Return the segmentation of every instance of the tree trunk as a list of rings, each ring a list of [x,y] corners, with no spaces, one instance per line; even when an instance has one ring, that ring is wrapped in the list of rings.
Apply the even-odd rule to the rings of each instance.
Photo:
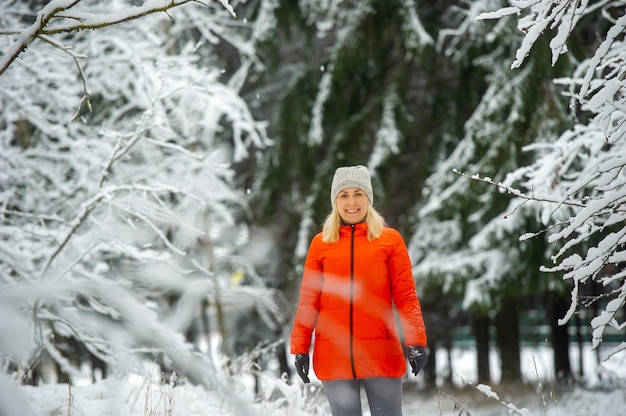
[[[288,380],[292,378],[291,370],[288,361],[287,349],[286,348],[285,343],[280,343],[277,348],[276,353],[277,359],[279,363],[279,370],[281,375],[285,374],[288,376]]]
[[[574,318],[576,327],[576,339],[578,350],[579,357],[578,364],[579,368],[578,375],[581,379],[584,375],[584,362],[583,358],[584,346],[582,332],[581,327],[582,323],[579,314],[575,314]]]
[[[551,329],[552,346],[554,353],[554,368],[555,376],[558,381],[563,381],[568,382],[572,380],[572,373],[570,364],[569,345],[569,340],[568,325],[559,325],[557,321],[566,314],[569,306],[569,300],[562,295],[555,293],[550,293],[549,300],[547,306]]]
[[[518,301],[512,296],[504,296],[501,307],[496,318],[496,341],[499,349],[501,361],[501,382],[516,382],[521,380],[520,351],[520,341],[519,320]]]
[[[489,336],[490,321],[489,317],[485,315],[478,315],[474,314],[472,321],[472,329],[476,343],[477,370],[478,378],[478,383],[485,384],[490,384],[491,382],[489,359],[489,348],[490,334]]]
[[[448,367],[448,373],[446,374],[445,381],[446,385],[451,386],[453,385],[453,377],[454,371],[453,364],[452,351],[453,347],[451,337],[450,338],[446,340],[445,347],[447,355]],[[433,354],[434,356],[434,351]]]
[[[429,348],[428,363],[422,371],[424,372],[424,376],[426,383],[429,387],[436,386],[437,373],[436,370],[437,366],[436,355],[435,353],[437,348],[437,342],[431,342],[429,339]]]

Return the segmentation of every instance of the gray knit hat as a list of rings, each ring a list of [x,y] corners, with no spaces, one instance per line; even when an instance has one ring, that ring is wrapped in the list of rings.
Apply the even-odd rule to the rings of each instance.
[[[349,188],[357,188],[363,190],[372,205],[374,199],[373,194],[371,180],[368,170],[365,166],[359,165],[357,166],[341,167],[336,170],[333,179],[331,189],[331,205],[334,206],[336,198],[337,198],[341,190]]]

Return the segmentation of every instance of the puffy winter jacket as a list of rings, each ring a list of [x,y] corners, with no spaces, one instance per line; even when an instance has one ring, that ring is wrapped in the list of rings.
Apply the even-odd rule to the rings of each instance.
[[[402,325],[405,345],[426,346],[427,340],[420,305],[412,275],[410,259],[404,242],[400,234],[392,228],[385,228],[380,238],[368,242],[366,224],[341,226],[339,242],[332,244],[323,243],[321,233],[313,238],[307,256],[298,305],[290,340],[290,353],[295,354],[309,354],[314,329],[313,369],[320,380],[348,379],[376,377],[402,377],[406,370],[406,362],[397,328],[393,305],[395,305]]]

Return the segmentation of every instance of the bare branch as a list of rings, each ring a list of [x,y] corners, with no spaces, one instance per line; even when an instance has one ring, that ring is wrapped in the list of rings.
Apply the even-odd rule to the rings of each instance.
[[[81,214],[72,222],[72,226],[56,249],[49,257],[46,262],[42,272],[42,277],[49,268],[52,262],[67,244],[72,236],[80,226],[87,219],[89,215],[98,205],[101,200],[105,198],[106,194],[100,192],[84,204]]]
[[[36,221],[53,221],[58,222],[63,224],[67,224],[67,221],[61,217],[54,215],[51,216],[43,214],[37,214],[8,209],[0,209],[0,215],[4,216],[6,215],[11,216],[22,217],[32,219]]]
[[[49,37],[45,35],[40,35],[39,38],[44,41],[50,44],[71,56],[77,68],[79,77],[81,81],[83,89],[83,96],[80,102],[79,107],[72,118],[72,122],[76,122],[80,117],[82,110],[86,108],[90,113],[92,110],[90,99],[90,94],[87,88],[86,80],[83,69],[79,61],[82,58],[86,58],[86,56],[74,53],[71,47],[60,44]]]

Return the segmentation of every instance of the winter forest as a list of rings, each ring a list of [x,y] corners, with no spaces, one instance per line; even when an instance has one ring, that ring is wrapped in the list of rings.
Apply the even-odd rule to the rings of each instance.
[[[404,376],[405,415],[624,415],[626,409],[626,0],[547,0],[297,0],[3,0],[0,9],[0,416],[45,415],[327,415],[328,409],[320,383],[302,384],[294,372],[288,341],[308,245],[330,211],[329,192],[334,169],[348,165],[366,165],[372,175],[376,209],[402,234],[408,247],[428,334],[429,363],[419,376]]]

